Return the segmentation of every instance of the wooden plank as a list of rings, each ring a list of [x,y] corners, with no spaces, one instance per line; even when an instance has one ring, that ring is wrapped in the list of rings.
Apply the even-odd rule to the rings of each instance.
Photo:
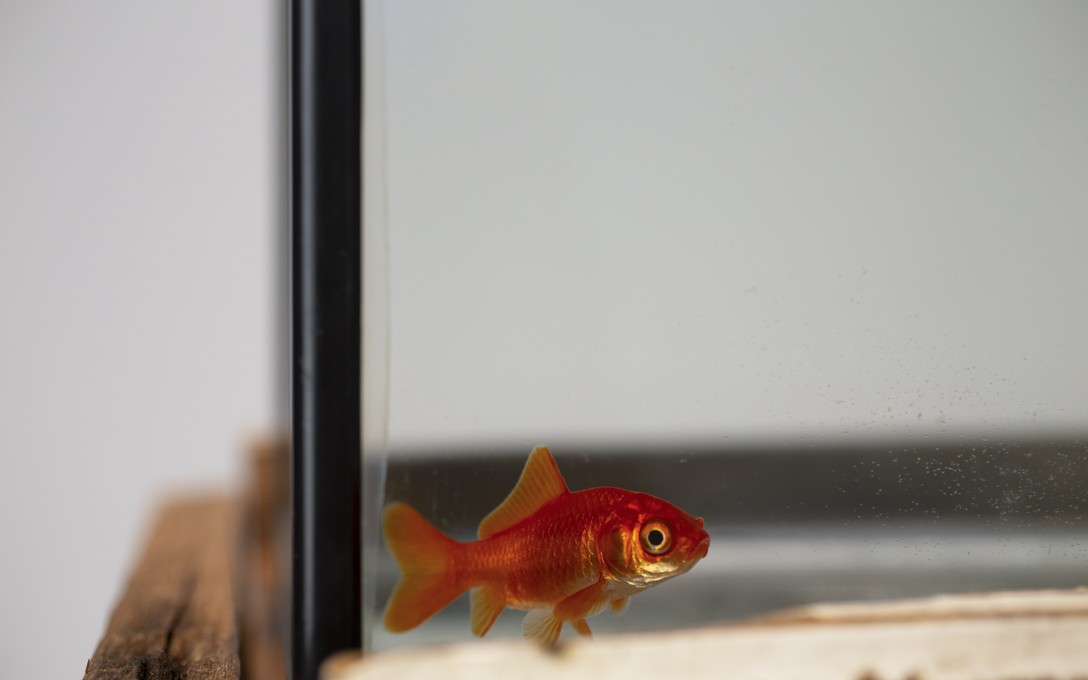
[[[253,443],[250,449],[250,482],[246,497],[248,508],[245,512],[241,561],[245,578],[241,586],[243,601],[242,613],[243,667],[246,677],[255,680],[284,680],[287,674],[285,647],[287,613],[283,596],[286,592],[287,576],[285,572],[288,536],[288,457],[286,440],[269,437]]]
[[[441,675],[445,680],[476,680],[488,677],[516,677],[520,680],[551,680],[562,677],[627,680],[633,677],[726,678],[733,680],[908,680],[1013,680],[1036,677],[1051,680],[1088,680],[1088,590],[1075,590],[951,596],[912,601],[815,606],[741,625],[630,635],[602,636],[592,640],[575,639],[550,652],[520,641],[480,642],[419,649],[396,649],[364,657],[343,655],[330,659],[323,669],[322,680],[423,680]]]
[[[87,667],[84,680],[174,680],[182,677],[192,680],[237,680],[240,676],[237,601],[232,567],[238,539],[239,513],[238,502],[223,496],[178,499],[164,505],[142,554],[113,613],[105,633]]]

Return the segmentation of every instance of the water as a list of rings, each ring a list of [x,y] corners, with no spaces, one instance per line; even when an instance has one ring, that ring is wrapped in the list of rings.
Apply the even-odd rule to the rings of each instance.
[[[926,527],[904,528],[903,534],[873,528],[855,533],[833,525],[800,529],[750,528],[759,538],[734,536],[729,528],[711,527],[713,550],[690,574],[639,594],[621,617],[604,614],[589,620],[595,634],[663,630],[733,622],[781,609],[819,602],[872,600],[1015,589],[1070,588],[1088,584],[1088,532],[1060,530],[1035,532],[1015,531],[996,536],[974,533],[969,527],[944,531]],[[374,637],[374,649],[470,640],[467,600],[460,600],[412,633],[399,636],[379,630]],[[507,611],[485,639],[520,638],[522,612]],[[393,584],[396,570],[385,568],[379,576],[383,593]]]
[[[635,446],[555,452],[571,490],[609,484],[654,493],[706,519],[712,539],[710,554],[690,572],[637,595],[623,616],[603,614],[589,620],[596,635],[659,630],[733,622],[785,608],[818,602],[869,600],[1010,589],[1065,588],[1088,585],[1088,522],[1082,512],[1088,483],[1088,441],[1043,442],[1024,440],[986,446],[985,455],[970,443],[840,448],[814,451],[808,446],[776,451],[689,446],[679,450]],[[392,460],[387,475],[387,500],[409,501],[449,534],[461,540],[473,540],[476,522],[503,499],[519,475],[523,457],[476,449],[473,455],[412,453]],[[467,597],[463,597],[424,624],[407,634],[391,634],[375,625],[372,649],[471,640]],[[377,605],[368,615],[377,617],[399,574],[394,561],[379,545],[380,553],[373,575]],[[522,612],[508,610],[484,639],[520,638]]]
[[[609,3],[495,5],[426,1],[409,3],[365,2],[364,251],[364,631],[372,648],[470,639],[465,598],[403,636],[383,632],[379,618],[397,573],[376,529],[384,502],[408,501],[450,535],[465,539],[510,490],[532,446],[549,444],[571,489],[613,485],[652,493],[706,519],[712,538],[709,556],[690,573],[638,595],[625,616],[599,615],[590,622],[597,634],[721,623],[805,603],[1011,588],[1066,587],[1088,583],[1088,351],[1086,205],[1088,81],[1075,66],[1088,60],[1088,44],[1067,28],[1088,20],[1085,7],[1043,1],[994,11],[987,4],[785,7],[770,3],[694,3],[664,16],[657,2],[624,2],[622,20]],[[520,635],[520,613],[507,612],[487,639]]]

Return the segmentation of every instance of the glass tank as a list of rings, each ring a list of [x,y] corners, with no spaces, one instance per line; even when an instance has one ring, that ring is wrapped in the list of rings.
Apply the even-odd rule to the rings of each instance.
[[[533,447],[549,446],[571,491],[606,486],[653,494],[704,520],[710,550],[689,572],[633,595],[622,616],[605,612],[587,619],[595,635],[704,626],[818,601],[867,600],[942,593],[1088,585],[1088,266],[1088,41],[1088,5],[1073,3],[904,3],[652,2],[526,3],[429,1],[364,3],[363,577],[365,646],[372,649],[474,639],[467,594],[406,633],[387,631],[381,619],[400,571],[381,534],[383,508],[404,502],[456,541],[475,541],[478,525],[510,494]],[[482,641],[521,637],[524,612],[506,610]]]

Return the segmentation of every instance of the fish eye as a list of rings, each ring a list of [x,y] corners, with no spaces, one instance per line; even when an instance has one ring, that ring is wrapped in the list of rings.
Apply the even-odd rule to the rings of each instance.
[[[672,536],[669,527],[664,523],[658,520],[654,520],[644,524],[640,532],[640,544],[644,551],[653,555],[660,555],[665,553],[671,548],[672,542]]]

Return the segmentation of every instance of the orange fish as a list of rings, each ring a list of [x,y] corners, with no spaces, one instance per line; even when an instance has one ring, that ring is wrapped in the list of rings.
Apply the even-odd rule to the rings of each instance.
[[[387,606],[383,621],[388,631],[401,632],[413,629],[471,588],[471,624],[474,635],[483,636],[506,607],[529,611],[522,624],[525,637],[552,646],[566,621],[581,635],[591,635],[585,619],[610,607],[616,613],[623,611],[631,595],[687,571],[708,552],[709,538],[702,521],[651,495],[604,486],[571,493],[567,487],[549,450],[541,445],[531,453],[517,485],[503,503],[480,523],[477,541],[464,543],[448,538],[411,507],[402,503],[389,505],[382,519],[386,542],[403,572]]]

